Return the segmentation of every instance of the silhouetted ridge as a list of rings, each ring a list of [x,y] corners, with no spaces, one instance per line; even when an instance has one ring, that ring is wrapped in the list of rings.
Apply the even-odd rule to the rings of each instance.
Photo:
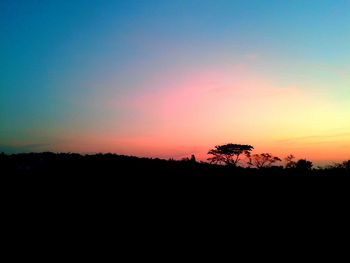
[[[151,176],[166,177],[172,176],[179,177],[218,177],[223,176],[227,177],[248,176],[313,176],[350,175],[350,161],[346,161],[342,163],[320,169],[312,169],[312,162],[302,159],[296,162],[292,161],[293,158],[289,158],[285,167],[272,165],[277,161],[282,160],[269,154],[253,155],[250,160],[253,164],[255,162],[256,166],[239,167],[235,164],[232,164],[230,160],[224,165],[202,162],[197,162],[194,156],[180,160],[167,160],[156,158],[142,158],[131,156],[112,154],[106,154],[84,155],[73,153],[56,153],[46,152],[44,153],[14,154],[12,155],[0,154],[0,170],[1,174],[33,175],[38,174],[49,176],[53,174],[58,175],[66,175],[70,174],[79,175],[107,175],[121,178],[132,177],[153,177]],[[238,160],[237,155],[231,155]]]

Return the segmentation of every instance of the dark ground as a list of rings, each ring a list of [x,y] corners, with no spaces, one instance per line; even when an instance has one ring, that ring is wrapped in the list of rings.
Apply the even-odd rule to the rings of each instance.
[[[36,195],[40,201],[49,196],[57,200],[70,198],[86,200],[90,198],[92,203],[96,200],[119,200],[129,201],[135,199],[139,202],[143,202],[143,198],[152,196],[157,202],[166,196],[172,199],[180,199],[191,196],[197,198],[207,197],[240,201],[252,200],[257,203],[263,197],[275,202],[281,197],[298,198],[303,195],[328,196],[350,196],[350,172],[346,169],[315,169],[311,170],[285,169],[281,167],[274,167],[263,169],[232,167],[189,161],[181,161],[141,158],[111,154],[84,155],[60,153],[32,153],[10,155],[0,154],[0,170],[3,192],[9,192],[8,199],[18,196],[31,196]]]
[[[242,177],[250,178],[267,177],[329,177],[350,176],[350,171],[347,169],[314,169],[310,170],[294,169],[285,169],[281,166],[277,166],[261,169],[235,167],[231,167],[187,160],[188,161],[181,161],[146,158],[141,158],[130,156],[111,154],[81,155],[79,154],[53,153],[49,152],[45,153],[16,154],[12,155],[0,154],[0,172],[4,175],[33,176],[51,176],[55,175],[66,176],[80,176],[111,177],[123,179],[138,178],[142,179],[159,178],[189,178],[193,177],[212,178],[218,178],[223,177],[227,178]]]
[[[237,196],[238,200],[255,196],[268,196],[289,195],[293,196],[304,193],[318,192],[324,195],[341,192],[350,193],[350,187],[348,183],[350,176],[349,169],[314,169],[310,170],[292,169],[285,169],[281,167],[274,167],[263,169],[233,167],[190,161],[180,161],[133,157],[111,154],[84,155],[61,153],[47,153],[18,154],[10,155],[0,154],[0,172],[2,180],[10,181],[15,190],[33,193],[38,192],[43,192],[48,195],[55,193],[62,197],[72,194],[103,196],[125,193],[152,195],[174,195],[179,197],[183,194],[215,195],[228,194]],[[339,187],[345,191],[337,191]]]
[[[174,229],[174,233],[186,228],[196,228],[202,235],[206,235],[208,226],[215,229],[223,228],[219,232],[226,233],[228,226],[245,233],[251,229],[258,229],[266,231],[263,237],[268,236],[272,225],[287,229],[299,228],[299,225],[317,226],[316,222],[329,216],[341,220],[348,211],[350,172],[344,169],[315,170],[305,171],[276,167],[262,170],[237,168],[187,161],[178,161],[142,158],[107,154],[88,155],[43,153],[34,154],[0,155],[0,163],[2,203],[2,211],[9,225],[14,223],[17,229],[31,229],[35,234],[36,228],[56,229],[58,235],[72,229],[78,229],[86,235],[90,235],[92,227],[101,229],[107,234],[114,228],[129,233],[133,230],[146,229],[150,232],[145,237],[151,237],[154,225],[162,229]],[[315,213],[312,220],[306,218]]]

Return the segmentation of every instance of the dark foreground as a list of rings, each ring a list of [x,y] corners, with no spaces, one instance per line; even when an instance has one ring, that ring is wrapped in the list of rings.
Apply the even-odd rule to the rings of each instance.
[[[245,177],[247,178],[260,177],[335,177],[350,176],[350,170],[342,168],[314,169],[285,169],[281,166],[259,169],[235,167],[231,167],[187,160],[181,161],[133,157],[113,154],[104,154],[88,155],[57,153],[43,153],[18,154],[10,155],[0,154],[0,170],[1,174],[6,175],[32,176],[39,175],[48,177],[53,175],[68,176],[85,176],[122,178],[126,179],[135,178],[189,178],[200,177],[211,178],[226,177],[224,178]]]
[[[141,158],[108,154],[87,155],[69,154],[38,153],[34,154],[0,155],[0,170],[2,183],[1,185],[5,203],[9,204],[12,210],[31,209],[36,206],[46,213],[47,210],[60,211],[68,209],[73,214],[77,211],[95,211],[91,216],[95,217],[104,211],[126,215],[120,210],[131,212],[144,211],[137,219],[143,218],[150,213],[150,208],[156,204],[156,213],[162,213],[166,209],[174,210],[174,206],[182,210],[186,208],[189,213],[201,207],[205,210],[209,207],[237,214],[237,210],[240,206],[249,211],[262,211],[261,215],[266,213],[266,207],[272,205],[275,213],[286,207],[295,206],[295,200],[299,200],[298,206],[305,207],[306,211],[314,208],[316,203],[320,206],[328,205],[332,207],[350,198],[350,172],[346,169],[333,169],[311,170],[285,169],[278,167],[263,169],[248,169],[214,165],[187,160],[181,161]]]

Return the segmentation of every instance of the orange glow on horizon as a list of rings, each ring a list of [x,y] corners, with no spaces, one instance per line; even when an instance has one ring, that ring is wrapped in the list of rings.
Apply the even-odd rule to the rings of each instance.
[[[156,83],[153,93],[145,93],[122,98],[110,103],[107,107],[116,111],[132,112],[138,118],[129,122],[121,131],[116,128],[104,133],[92,131],[89,135],[81,136],[73,136],[70,144],[65,145],[61,148],[84,152],[112,152],[131,155],[167,158],[173,157],[177,159],[195,154],[199,160],[206,160],[208,150],[216,145],[232,142],[253,145],[256,153],[268,152],[283,158],[289,154],[293,154],[298,158],[306,158],[316,162],[335,161],[340,161],[350,157],[350,126],[344,126],[344,120],[350,116],[348,111],[320,94],[316,97],[304,87],[298,87],[290,86],[282,87],[269,80],[251,72],[242,66],[234,66],[225,69],[210,71],[199,72],[179,81],[167,81],[174,84]]]

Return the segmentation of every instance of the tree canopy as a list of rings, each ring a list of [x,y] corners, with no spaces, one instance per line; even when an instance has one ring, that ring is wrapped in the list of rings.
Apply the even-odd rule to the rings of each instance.
[[[311,169],[313,166],[312,162],[305,159],[301,159],[297,161],[296,164],[295,168],[299,170],[304,170],[304,171],[308,170],[312,170]]]
[[[207,153],[213,156],[207,159],[210,163],[221,164],[236,166],[240,160],[239,156],[240,157],[243,154],[247,155],[245,156],[250,156],[250,152],[254,149],[254,147],[250,145],[246,145],[236,144],[229,143],[229,144],[215,146],[215,148],[211,150]]]
[[[273,154],[267,153],[262,153],[260,154],[254,154],[251,159],[250,164],[255,166],[260,169],[261,168],[271,167],[272,164],[276,162],[283,161],[278,157],[271,155]]]

